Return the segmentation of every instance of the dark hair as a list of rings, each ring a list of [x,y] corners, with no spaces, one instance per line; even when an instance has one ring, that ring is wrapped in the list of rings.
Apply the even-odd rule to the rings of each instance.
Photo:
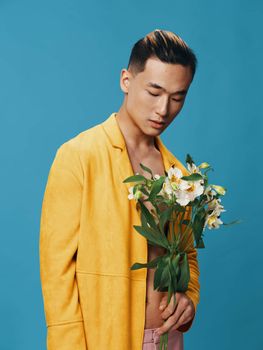
[[[192,71],[192,80],[194,77],[197,65],[197,59],[192,49],[176,34],[172,32],[164,30],[156,29],[149,33],[143,38],[139,39],[134,45],[131,52],[128,64],[128,69],[130,69],[134,75],[138,74],[140,72],[144,71],[146,62],[149,58],[156,57],[163,62],[175,64],[180,64],[184,66],[190,66]]]

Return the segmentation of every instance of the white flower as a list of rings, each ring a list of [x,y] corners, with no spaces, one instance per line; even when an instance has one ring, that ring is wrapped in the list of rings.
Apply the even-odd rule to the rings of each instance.
[[[210,202],[208,204],[208,210],[213,210],[213,211],[212,215],[214,213],[218,215],[220,215],[220,213],[226,211],[222,205],[221,204],[221,199],[219,198],[215,198]]]
[[[190,199],[188,195],[187,196],[186,192],[181,191],[177,191],[176,194],[176,202],[182,206],[186,206],[190,201]]]
[[[176,198],[176,202],[183,206],[187,205],[189,202],[194,200],[198,196],[203,193],[204,189],[203,183],[203,179],[196,181],[188,181],[181,179],[183,176],[182,172],[179,168],[175,167],[171,167],[167,172],[168,176],[165,180],[163,186],[163,191],[167,193],[170,198],[174,192]]]
[[[205,226],[207,225],[208,229],[215,229],[219,228],[220,224],[224,224],[223,223],[216,215],[211,215],[213,216],[209,216],[206,221]]]
[[[180,179],[183,177],[182,171],[178,168],[176,167],[172,167],[167,171],[169,181],[170,181],[171,186],[173,189],[174,190],[184,190],[188,188],[189,186],[189,185],[188,181]]]
[[[201,180],[197,181],[194,181],[190,182],[189,180],[189,186],[186,190],[180,191],[176,191],[176,195],[177,197],[176,201],[181,205],[184,206],[188,204],[190,202],[195,200],[195,198],[202,194],[204,190],[204,187]]]
[[[207,199],[207,201],[209,201],[217,194],[215,190],[214,192],[214,189],[209,185],[208,185],[205,190],[204,193],[206,195]]]
[[[172,194],[173,192],[169,181],[166,177],[163,183],[162,189],[160,190],[159,195],[160,195],[167,199],[171,199],[172,198]]]
[[[226,211],[222,205],[221,204],[221,200],[219,197],[218,199],[214,198],[211,202],[208,203],[208,211],[212,211],[211,213],[207,215],[204,227],[205,226],[207,225],[209,229],[216,228],[218,228],[220,224],[224,224],[223,223],[219,217],[221,213]]]
[[[192,173],[197,173],[201,174],[201,172],[199,168],[200,167],[197,167],[193,162],[191,166],[190,163],[187,162],[187,167],[189,171],[192,175]]]

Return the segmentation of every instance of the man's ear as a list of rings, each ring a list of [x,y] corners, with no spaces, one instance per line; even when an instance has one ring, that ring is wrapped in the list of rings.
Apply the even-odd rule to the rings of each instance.
[[[128,91],[130,80],[130,74],[126,69],[122,69],[120,79],[120,86],[122,90],[124,93],[128,93]]]

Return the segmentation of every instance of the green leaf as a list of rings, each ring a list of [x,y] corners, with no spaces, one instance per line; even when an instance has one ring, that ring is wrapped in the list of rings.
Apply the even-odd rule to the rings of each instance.
[[[151,261],[146,263],[136,263],[132,265],[131,270],[137,270],[135,269],[146,268],[144,267],[151,269],[155,268],[157,265],[159,261],[162,257],[163,256],[159,256],[157,257]]]
[[[171,283],[172,283],[174,292],[176,292],[178,288],[178,282],[176,274],[174,274],[176,273],[172,274]],[[173,271],[172,267],[171,270]]]
[[[140,204],[141,210],[141,214],[142,228],[148,232],[150,233],[150,230],[153,237],[158,240],[158,243],[162,246],[166,248],[168,248],[169,244],[169,242],[167,238],[162,232],[159,227],[158,224],[156,224],[153,216],[148,209],[143,203],[140,199],[138,202]],[[148,225],[149,223],[150,227]]]
[[[141,163],[140,164],[141,168],[152,175],[153,178],[153,175],[152,170]]]
[[[161,255],[162,256],[158,256],[154,259],[147,263],[150,265],[150,268],[155,268],[158,264],[161,259],[162,259],[164,258],[162,257],[166,255]]]
[[[184,252],[180,254],[184,256],[183,257],[180,267],[180,277],[178,283],[178,291],[180,292],[184,292],[187,290],[189,281],[190,279],[190,272],[189,268],[188,257],[186,253]]]
[[[165,178],[166,177],[162,176],[157,180],[153,182],[153,183],[149,197],[149,201],[152,201],[157,194],[161,191]]]
[[[193,201],[188,204],[189,206],[193,206],[193,207],[198,205],[199,201],[199,199],[197,198],[195,198],[194,201]]]
[[[145,227],[134,225],[132,226],[143,236],[148,240],[154,243],[167,249],[168,249],[169,245],[169,242],[164,240],[163,236],[155,232],[154,231],[154,230],[149,227]]]
[[[205,208],[203,208],[198,212],[199,213],[195,215],[194,220],[192,224],[192,227],[195,239],[196,245],[197,247],[199,244],[199,242],[202,236],[203,231],[205,222],[206,215],[206,211]]]
[[[186,176],[182,176],[181,179],[188,181],[197,181],[203,179],[203,176],[201,174],[197,173],[193,173],[193,174]]]
[[[186,211],[186,207],[182,206],[178,204],[174,204],[174,211],[181,212],[185,212]]]
[[[171,263],[175,273],[176,273],[178,265],[179,265],[180,255],[180,253],[177,253],[175,256],[174,254],[171,260]]]
[[[161,259],[158,264],[157,268],[154,274],[154,290],[158,289],[160,285],[160,282],[164,266],[163,259]]]
[[[140,199],[137,204],[139,205],[141,212],[140,210],[140,214],[141,222],[143,227],[147,227],[147,221],[145,216],[142,210],[141,211]]]
[[[223,225],[227,226],[232,225],[237,223],[238,224],[242,222],[244,220],[240,220],[238,219],[236,220],[235,220],[231,222],[227,223],[223,222]]]
[[[198,242],[196,244],[196,248],[205,248],[205,246],[202,238],[200,238]]]
[[[149,240],[147,241],[148,243],[149,244],[155,247],[159,247],[161,246],[157,243],[153,242]]]
[[[175,256],[174,254],[170,261],[170,268],[172,272],[172,281],[174,290],[177,291],[178,279],[179,277],[177,273],[178,272],[178,268],[180,256],[180,254],[176,254]]]
[[[147,179],[142,175],[138,174],[139,175],[133,175],[127,178],[123,181],[123,183],[132,182],[143,181]]]
[[[133,270],[135,270],[147,267],[147,264],[141,263],[134,263],[131,267],[130,269]]]
[[[149,192],[147,191],[145,187],[141,186],[140,191],[146,195],[147,196],[149,196]]]
[[[170,261],[170,266],[171,282],[171,288],[174,293],[177,291],[177,278],[175,269],[174,269],[172,264]]]
[[[194,162],[191,156],[189,155],[191,154],[187,154],[186,159],[186,163],[189,163],[192,167],[192,165]]]
[[[164,229],[165,225],[170,219],[173,211],[173,207],[168,207],[168,209],[167,209],[162,212],[161,212],[159,224],[160,228],[162,233],[165,234]]]
[[[165,291],[167,287],[168,288],[171,281],[171,276],[170,272],[169,263],[166,263],[162,271],[161,277],[160,280],[160,284],[158,290],[159,291]]]
[[[151,231],[149,231],[147,227],[137,226],[139,225],[133,225],[133,226],[137,231],[138,232],[148,240],[152,241],[153,242],[158,244],[159,243],[155,236],[153,235]]]
[[[176,294],[176,288],[175,290],[172,282],[171,280],[171,282],[168,289],[168,304],[169,304],[172,297],[173,296],[174,296],[173,301],[173,307],[174,309],[177,303],[176,296],[175,292]],[[172,273],[171,274],[172,276]]]
[[[156,224],[153,216],[148,209],[140,199],[139,202],[141,207],[142,215],[144,215],[145,219],[144,222],[147,221],[152,228],[156,231],[159,231],[157,224]],[[145,224],[144,226],[146,226]]]

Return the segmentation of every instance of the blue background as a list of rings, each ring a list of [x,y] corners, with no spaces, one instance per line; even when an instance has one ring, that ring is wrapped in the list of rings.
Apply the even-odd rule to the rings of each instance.
[[[86,129],[104,120],[113,112],[117,112],[124,98],[119,83],[121,69],[126,68],[131,48],[137,40],[156,28],[173,31],[181,36],[194,50],[199,60],[199,66],[182,111],[161,137],[168,148],[184,163],[187,152],[191,154],[197,164],[206,160],[216,171],[209,173],[211,182],[225,186],[228,191],[222,202],[227,211],[220,217],[226,222],[241,218],[241,224],[205,232],[205,249],[199,250],[201,299],[195,321],[190,331],[185,334],[185,349],[205,350],[263,349],[262,316],[262,235],[260,210],[262,191],[261,177],[262,163],[260,138],[262,134],[262,78],[263,46],[261,25],[263,8],[261,1],[155,1],[89,1],[77,0],[13,1],[0,1],[0,46],[1,190],[1,273],[0,306],[1,323],[0,350],[18,350],[45,349],[46,332],[39,271],[39,224],[42,199],[50,166],[57,148],[64,142]]]

